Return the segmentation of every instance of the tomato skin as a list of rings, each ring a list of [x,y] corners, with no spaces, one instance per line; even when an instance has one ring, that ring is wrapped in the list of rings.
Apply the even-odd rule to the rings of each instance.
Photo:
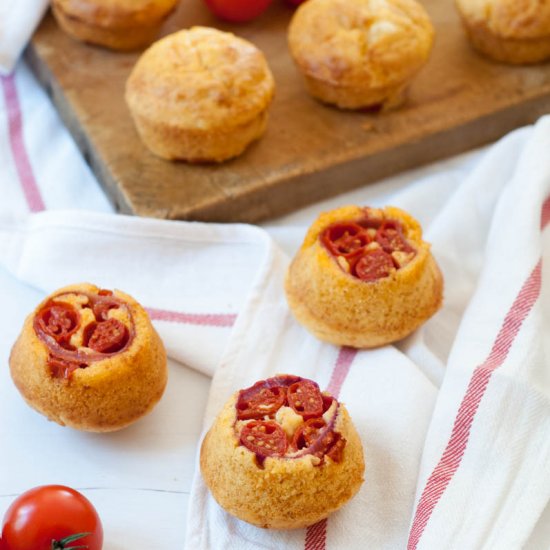
[[[230,22],[240,23],[249,21],[261,15],[269,6],[273,0],[204,0],[209,8],[217,17]]]
[[[52,540],[59,541],[74,534],[88,532],[92,534],[75,541],[66,547],[86,545],[89,550],[101,550],[103,541],[103,531],[100,519],[94,507],[82,494],[68,487],[57,485],[50,485],[33,488],[22,494],[11,504],[4,517],[2,529],[2,550],[52,550]]]

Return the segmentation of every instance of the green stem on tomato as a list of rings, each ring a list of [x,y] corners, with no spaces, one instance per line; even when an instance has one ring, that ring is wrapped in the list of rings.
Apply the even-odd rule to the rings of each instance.
[[[91,532],[85,532],[68,536],[58,541],[54,539],[51,543],[51,550],[61,550],[65,549],[72,550],[83,549],[87,549],[89,545],[70,546],[66,546],[69,544],[85,537],[92,534]]]

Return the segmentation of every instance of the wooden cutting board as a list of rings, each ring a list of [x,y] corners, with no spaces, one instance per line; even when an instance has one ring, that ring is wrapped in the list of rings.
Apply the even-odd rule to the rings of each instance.
[[[122,96],[126,80],[139,54],[120,54],[78,43],[63,35],[50,15],[46,16],[27,51],[27,59],[53,99],[61,115],[111,199],[121,212],[153,217],[179,219],[258,222],[392,174],[490,142],[514,128],[529,123],[550,110],[550,64],[528,67],[509,67],[484,60],[470,49],[451,0],[428,0],[424,2],[435,24],[437,36],[431,60],[412,85],[406,104],[392,113],[345,112],[319,104],[307,95],[286,47],[286,31],[292,12],[281,0],[276,0],[268,12],[254,22],[240,26],[221,23],[211,15],[200,0],[183,0],[177,13],[166,23],[164,34],[197,24],[230,30],[256,43],[265,53],[277,83],[276,97],[271,107],[268,133],[242,156],[225,164],[197,166],[164,161],[153,156],[140,142]]]

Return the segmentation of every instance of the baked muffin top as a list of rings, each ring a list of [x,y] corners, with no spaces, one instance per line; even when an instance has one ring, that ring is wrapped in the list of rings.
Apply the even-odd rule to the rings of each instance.
[[[205,27],[195,27],[167,36],[151,46],[138,61],[127,83],[126,98],[132,110],[157,122],[197,130],[219,129],[248,122],[264,110],[272,99],[274,91],[274,80],[263,53],[251,43],[232,34]]]
[[[414,0],[309,0],[297,10],[292,20],[289,31],[289,43],[296,62],[308,76],[336,85],[353,86],[358,82],[369,81],[373,89],[393,85],[409,78],[427,59],[432,46],[434,33],[430,19],[423,7]]]
[[[550,36],[550,1],[546,0],[456,0],[457,5],[465,18],[467,18],[470,24],[480,24],[486,26],[491,32],[504,38],[521,39],[531,39]]]
[[[177,5],[180,0],[54,0],[55,5],[69,16],[76,18],[88,23],[103,27],[123,27],[150,23],[151,19],[161,19]]]

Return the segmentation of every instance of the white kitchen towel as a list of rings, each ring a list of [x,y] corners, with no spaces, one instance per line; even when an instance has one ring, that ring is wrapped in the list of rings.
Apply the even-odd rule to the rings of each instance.
[[[0,74],[6,75],[12,72],[15,66],[16,62],[42,17],[48,5],[48,0],[3,0],[0,4]]]
[[[339,395],[346,404],[363,440],[366,462],[366,480],[357,497],[327,520],[305,530],[283,532],[262,530],[230,517],[214,502],[198,473],[195,477],[188,520],[187,548],[200,550],[230,548],[280,548],[312,550],[362,548],[469,548],[519,549],[525,545],[550,497],[550,363],[548,354],[549,306],[543,299],[550,290],[550,273],[541,268],[542,255],[550,256],[550,238],[540,236],[550,219],[550,117],[541,120],[525,142],[525,132],[515,132],[491,149],[470,176],[458,188],[425,229],[446,279],[445,307],[420,330],[400,344],[369,351],[340,350],[317,341],[294,322],[284,302],[281,284],[286,262],[275,251],[240,315],[223,359],[213,379],[205,423],[208,429],[217,411],[233,391],[279,371],[309,376]],[[422,193],[408,192],[394,201],[415,213],[422,210]],[[443,383],[439,391],[432,381],[440,375]]]
[[[0,76],[0,180],[2,195],[0,199],[0,219],[6,223],[11,219],[16,219],[29,212],[57,209],[83,209],[106,212],[113,211],[90,169],[80,154],[73,140],[46,95],[25,64],[21,61],[13,74],[5,77]]]

